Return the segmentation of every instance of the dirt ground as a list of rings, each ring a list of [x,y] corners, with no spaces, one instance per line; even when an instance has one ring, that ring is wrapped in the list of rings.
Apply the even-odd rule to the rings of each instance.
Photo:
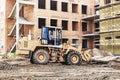
[[[40,65],[34,64],[30,64],[28,60],[4,60],[6,61],[1,61],[0,64],[0,80],[120,80],[120,67],[119,63],[113,62],[105,64],[82,64],[79,66],[63,65],[59,63],[50,63],[46,65]]]

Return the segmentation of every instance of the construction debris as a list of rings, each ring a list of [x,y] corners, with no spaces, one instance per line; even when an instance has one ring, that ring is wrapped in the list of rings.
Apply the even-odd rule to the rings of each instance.
[[[107,62],[114,61],[120,59],[120,56],[115,56],[110,52],[100,50],[96,48],[95,47],[92,51],[92,56],[91,60],[93,61],[100,62]]]

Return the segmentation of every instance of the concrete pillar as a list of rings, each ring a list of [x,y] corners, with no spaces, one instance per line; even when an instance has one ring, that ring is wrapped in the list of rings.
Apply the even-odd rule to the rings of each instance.
[[[19,9],[20,3],[19,5],[19,0],[16,0],[16,49],[19,42]]]

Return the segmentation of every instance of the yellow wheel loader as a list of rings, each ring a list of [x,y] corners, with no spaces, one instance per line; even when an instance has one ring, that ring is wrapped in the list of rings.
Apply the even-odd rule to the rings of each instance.
[[[82,45],[79,45],[79,46],[77,49],[74,44],[70,44],[64,43],[62,45],[62,29],[58,27],[54,27],[50,26],[51,27],[43,27],[42,30],[41,38],[39,38],[36,40],[28,40],[28,38],[26,37],[21,38],[18,45],[18,49],[16,51],[17,54],[20,55],[29,55],[29,56],[31,63],[46,64],[49,62],[60,62],[65,64],[74,65],[80,65],[82,61],[89,61],[91,57],[91,56],[88,52],[84,51],[82,51]]]

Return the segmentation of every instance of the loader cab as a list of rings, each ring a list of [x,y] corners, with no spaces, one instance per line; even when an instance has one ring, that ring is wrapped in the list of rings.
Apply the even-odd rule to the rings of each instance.
[[[42,27],[42,31],[41,40],[41,44],[44,45],[52,47],[56,47],[61,48],[62,46],[62,29],[59,27],[45,26],[46,27]]]

